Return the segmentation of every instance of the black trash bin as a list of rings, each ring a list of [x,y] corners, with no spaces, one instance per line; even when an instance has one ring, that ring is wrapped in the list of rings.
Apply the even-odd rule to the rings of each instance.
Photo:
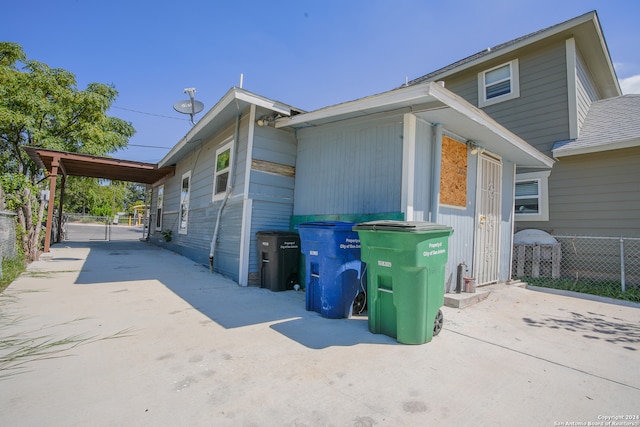
[[[298,281],[298,275],[300,251],[300,239],[298,233],[286,231],[269,230],[256,233],[258,244],[258,256],[260,264],[260,271],[261,287],[270,289],[272,291],[283,291],[293,289],[293,287]]]

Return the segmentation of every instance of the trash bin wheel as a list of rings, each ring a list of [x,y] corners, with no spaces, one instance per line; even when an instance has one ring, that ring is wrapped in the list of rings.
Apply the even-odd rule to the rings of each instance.
[[[365,310],[367,301],[365,292],[359,292],[356,296],[353,303],[353,312],[357,314],[360,314]]]
[[[289,275],[286,281],[286,290],[293,290],[296,283],[298,283],[298,275],[297,273],[293,273]]]
[[[439,334],[443,327],[443,323],[444,319],[441,310],[440,311],[439,309],[434,322],[433,336],[437,336]]]

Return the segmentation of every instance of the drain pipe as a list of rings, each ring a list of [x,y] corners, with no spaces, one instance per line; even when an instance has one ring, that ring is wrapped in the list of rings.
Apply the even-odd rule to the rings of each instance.
[[[430,221],[434,223],[437,222],[440,194],[441,167],[442,151],[442,141],[443,137],[442,128],[442,124],[439,123],[434,125],[433,152],[432,177],[431,200],[430,199],[431,210]]]
[[[235,152],[230,164],[229,177],[223,200],[217,214],[213,235],[210,246],[209,262],[210,272],[213,273],[215,249],[220,227],[222,213],[231,194],[234,182],[234,174],[235,170],[234,165],[237,155],[239,133],[240,121],[242,113],[238,113],[236,117],[236,121],[234,135],[234,148]]]
[[[467,267],[464,261],[457,265],[456,289],[456,293],[461,293],[463,289],[463,278],[467,269]]]

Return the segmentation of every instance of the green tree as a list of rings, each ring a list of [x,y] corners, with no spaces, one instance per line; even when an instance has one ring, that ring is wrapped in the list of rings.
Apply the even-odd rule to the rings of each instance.
[[[41,181],[42,174],[22,149],[25,144],[49,149],[103,156],[125,147],[135,132],[131,124],[118,118],[108,116],[107,112],[118,94],[113,86],[97,83],[90,83],[85,90],[78,90],[75,77],[71,72],[58,68],[51,68],[43,63],[28,59],[19,44],[8,42],[0,42],[0,173],[6,177],[2,180],[5,197],[13,197],[22,201],[20,209],[30,212],[29,218],[36,218],[28,222],[25,215],[19,216],[20,226],[29,238],[23,241],[25,253],[30,260],[36,259],[41,240],[40,226],[42,222],[44,200],[38,200],[36,188],[24,187],[16,188],[15,184],[46,185],[47,181]],[[17,175],[22,175],[24,179],[14,180]]]
[[[146,197],[147,193],[146,186],[135,183],[127,183],[127,190],[125,195],[124,206],[126,212],[131,213],[133,206],[140,205],[144,205],[146,201]]]
[[[144,204],[146,195],[146,187],[135,183],[100,180],[95,178],[79,177],[69,177],[66,182],[63,208],[65,212],[96,216],[111,216],[118,212],[126,212],[133,215],[133,206]]]
[[[73,176],[67,178],[65,186],[64,203],[63,210],[68,213],[89,214],[91,207],[96,205],[98,198],[98,188],[99,186],[98,179],[86,177],[77,177]]]

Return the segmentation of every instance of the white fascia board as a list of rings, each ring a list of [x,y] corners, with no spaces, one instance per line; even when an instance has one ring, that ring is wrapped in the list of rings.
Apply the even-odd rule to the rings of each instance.
[[[307,124],[312,125],[316,122],[327,119],[334,118],[336,122],[342,117],[353,114],[364,116],[372,113],[371,109],[382,109],[388,106],[390,111],[395,106],[401,107],[400,103],[405,103],[409,101],[416,101],[420,100],[420,103],[429,102],[429,86],[436,83],[424,83],[426,84],[417,85],[390,91],[343,103],[287,118],[281,119],[275,122],[275,127],[279,128],[291,126],[293,127]]]
[[[235,88],[231,88],[220,100],[217,104],[208,111],[203,118],[198,121],[187,133],[164,157],[158,164],[159,168],[172,163],[171,159],[183,149],[204,127],[227,107],[235,98]]]
[[[245,102],[256,105],[256,106],[268,109],[280,114],[289,116],[291,113],[291,107],[287,106],[276,101],[270,100],[266,98],[250,93],[242,89],[236,88],[236,98]]]
[[[203,116],[189,131],[169,152],[158,164],[161,167],[174,163],[173,159],[183,150],[188,143],[198,139],[198,136],[208,125],[229,108],[232,108],[239,111],[251,104],[268,109],[280,114],[288,115],[292,112],[290,107],[280,103],[251,93],[241,88],[233,87]]]
[[[554,157],[558,158],[578,155],[585,154],[589,154],[603,152],[620,149],[637,147],[640,146],[640,139],[636,138],[631,140],[619,141],[614,143],[597,145],[586,146],[574,148],[557,149],[552,151]]]
[[[483,111],[477,108],[459,96],[448,90],[436,84],[430,85],[430,95],[439,101],[473,121],[489,130],[520,150],[535,160],[539,167],[551,168],[555,161],[544,154],[526,142],[498,123]]]

